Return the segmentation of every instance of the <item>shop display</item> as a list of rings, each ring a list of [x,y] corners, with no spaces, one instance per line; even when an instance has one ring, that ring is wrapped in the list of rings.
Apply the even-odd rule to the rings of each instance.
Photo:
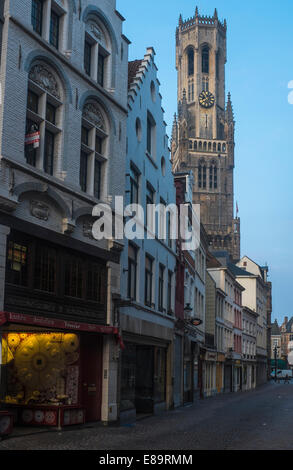
[[[78,405],[79,399],[79,387],[80,365],[79,338],[77,334],[53,332],[55,333],[10,333],[2,336],[2,363],[7,366],[7,392],[3,402],[12,405]],[[32,419],[28,410],[28,414],[21,418],[24,422],[32,420],[42,423],[48,419],[54,421],[52,413],[47,415],[41,413],[35,414]]]

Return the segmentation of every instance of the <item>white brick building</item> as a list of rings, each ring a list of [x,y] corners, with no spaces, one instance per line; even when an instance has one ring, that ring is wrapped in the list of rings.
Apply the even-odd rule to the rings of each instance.
[[[18,314],[13,318],[2,313],[2,333],[7,345],[11,344],[9,334],[20,331],[38,341],[41,333],[62,332],[62,338],[74,331],[91,331],[97,334],[79,333],[72,347],[80,359],[74,364],[80,389],[74,399],[69,392],[69,367],[57,366],[64,382],[58,393],[66,396],[65,403],[76,406],[80,421],[84,411],[86,421],[112,421],[117,419],[117,370],[119,354],[118,333],[112,295],[120,293],[120,245],[112,241],[97,242],[92,236],[92,209],[99,202],[111,202],[115,195],[124,195],[124,178],[126,142],[128,41],[122,33],[123,18],[117,10],[115,0],[85,0],[81,3],[74,0],[5,0],[0,7],[4,25],[1,29],[0,106],[0,311]],[[2,397],[8,395],[21,404],[22,400],[9,385],[9,364],[5,364],[1,391]],[[29,397],[27,379],[23,383],[18,375],[23,401]],[[69,360],[61,339],[58,350],[67,364]],[[43,394],[45,386],[36,382],[35,389]],[[44,360],[40,358],[39,368],[45,367]],[[69,410],[66,418],[69,423],[72,418]],[[27,145],[34,138],[35,146]],[[32,328],[31,323],[40,325]]]

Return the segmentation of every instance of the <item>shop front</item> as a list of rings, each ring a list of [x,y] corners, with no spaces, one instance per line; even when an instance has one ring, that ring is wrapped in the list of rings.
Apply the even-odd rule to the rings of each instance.
[[[124,341],[125,348],[122,354],[121,371],[120,422],[134,420],[141,415],[150,414],[155,414],[162,410],[166,410],[167,355],[167,344],[151,344],[147,342],[144,344],[126,341]]]
[[[216,374],[216,386],[217,392],[218,394],[223,393],[224,389],[224,371],[225,355],[220,353],[217,354]]]
[[[232,383],[233,385],[232,379],[233,381],[233,369],[232,360],[227,358],[224,365],[224,392],[227,393],[231,393],[233,390]]]
[[[0,316],[1,334],[1,384],[0,391],[1,409],[13,414],[14,418],[14,425],[31,426],[51,426],[60,428],[64,426],[93,422],[101,420],[103,347],[103,337],[110,334],[122,345],[122,341],[116,328],[47,318],[15,313],[2,312]]]
[[[216,376],[217,354],[216,352],[206,351],[204,362],[204,378],[205,376],[204,385],[204,395],[205,397],[209,397],[213,396],[217,393],[216,386]]]
[[[238,392],[242,390],[242,384],[243,380],[242,375],[242,362],[239,360],[235,360],[234,365],[234,375],[233,373],[234,379],[234,392]]]

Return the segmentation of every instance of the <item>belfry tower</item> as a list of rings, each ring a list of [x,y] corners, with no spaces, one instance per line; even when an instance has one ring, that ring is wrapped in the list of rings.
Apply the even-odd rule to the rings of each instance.
[[[234,218],[234,185],[233,181],[234,163],[234,133],[235,123],[230,93],[226,102],[225,85],[226,41],[227,24],[219,20],[216,9],[212,17],[200,16],[196,7],[195,16],[185,21],[179,16],[179,24],[176,30],[176,67],[178,74],[178,115],[175,114],[172,133],[172,160],[174,173],[192,170],[194,175],[193,204],[201,204],[201,219],[209,238],[210,247],[212,251],[227,250],[234,261],[240,260],[240,221],[238,217]]]

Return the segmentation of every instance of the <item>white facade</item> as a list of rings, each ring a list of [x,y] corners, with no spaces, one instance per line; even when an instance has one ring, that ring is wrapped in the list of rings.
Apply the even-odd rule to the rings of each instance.
[[[85,0],[78,6],[74,0],[45,0],[41,3],[30,0],[4,1],[4,23],[1,41],[0,89],[1,93],[0,114],[0,225],[1,246],[5,248],[6,241],[5,236],[11,228],[19,227],[20,232],[26,225],[34,235],[34,227],[52,234],[69,246],[75,246],[78,252],[79,243],[86,244],[93,257],[98,253],[110,258],[107,264],[107,302],[106,323],[114,325],[112,294],[120,293],[120,262],[115,262],[110,254],[115,242],[105,240],[98,242],[92,238],[92,209],[99,202],[110,202],[113,197],[124,193],[124,167],[126,140],[128,40],[122,33],[123,17],[116,11],[116,0]],[[102,421],[112,421],[117,419],[117,346],[113,337],[106,337],[103,342]],[[32,128],[40,133],[39,146],[29,154],[25,141]],[[0,263],[0,282],[4,279],[6,263]],[[87,64],[91,66],[86,71],[86,41],[90,52]],[[82,152],[85,162],[82,181]],[[11,225],[7,220],[7,212],[11,215]],[[83,139],[87,132],[87,142]]]

